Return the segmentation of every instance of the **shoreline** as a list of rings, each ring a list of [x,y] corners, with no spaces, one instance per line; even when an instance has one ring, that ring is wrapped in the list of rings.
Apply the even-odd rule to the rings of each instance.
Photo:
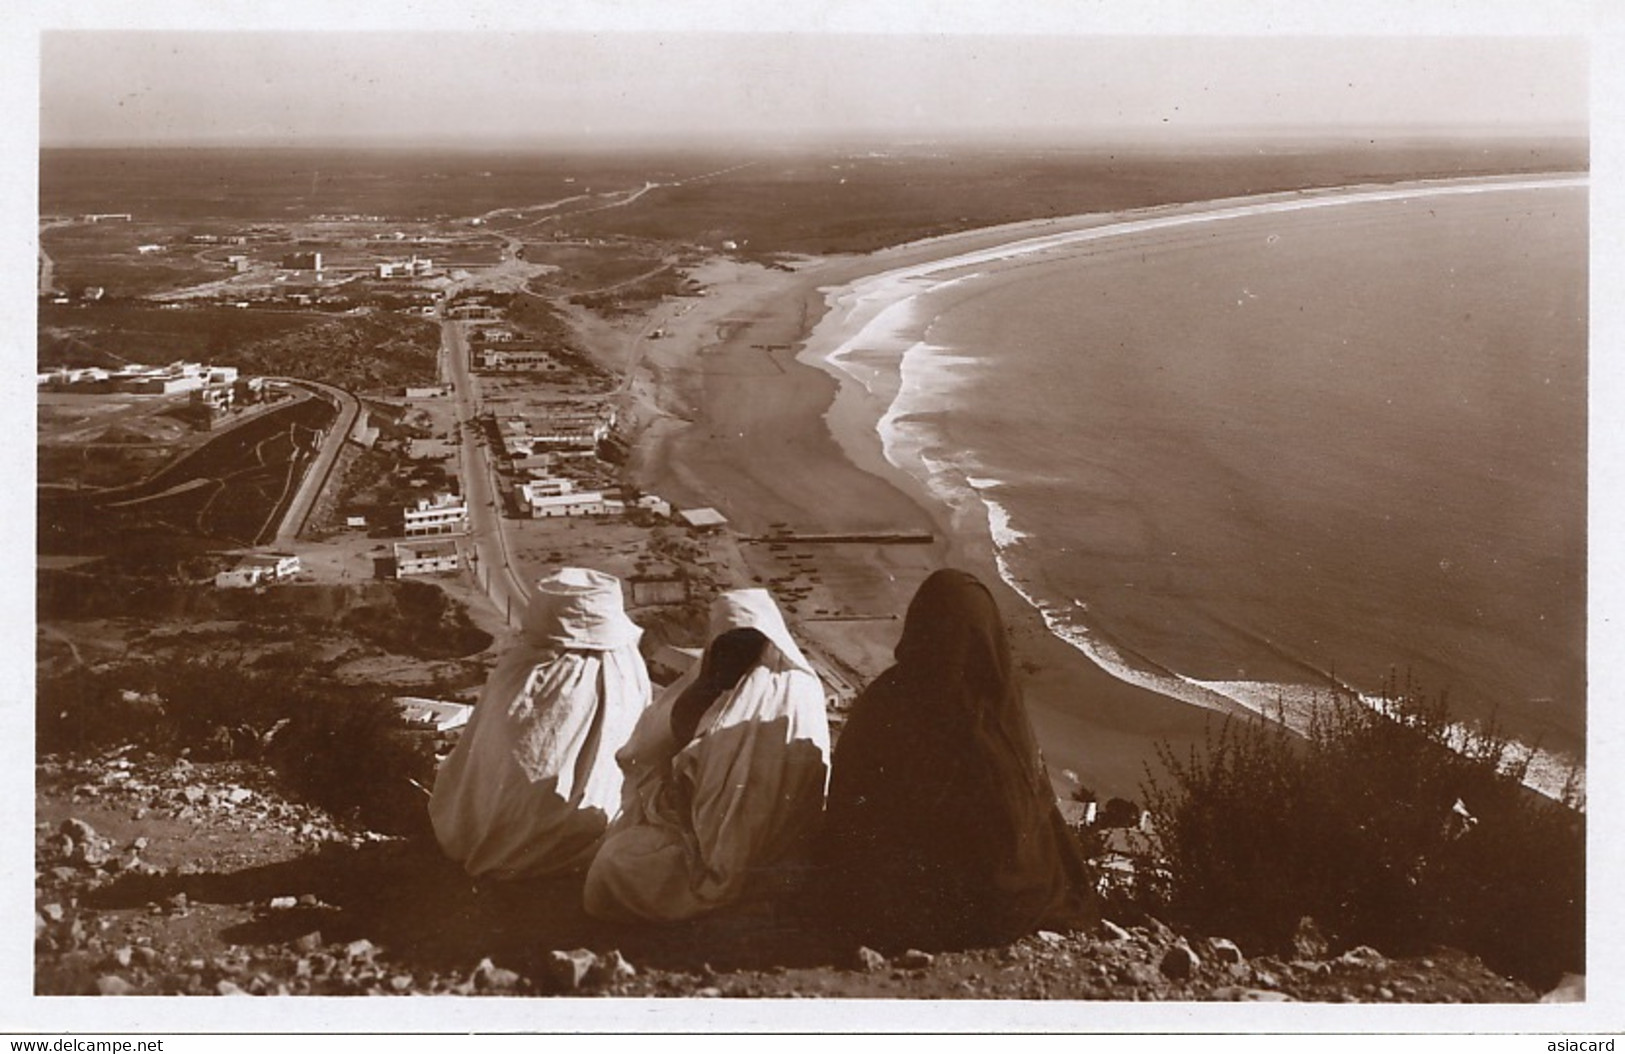
[[[666,323],[673,339],[648,357],[655,376],[651,401],[687,404],[689,421],[663,417],[646,430],[634,471],[644,483],[680,504],[709,504],[720,509],[743,534],[761,534],[777,521],[807,532],[912,531],[927,526],[937,537],[929,546],[870,546],[861,553],[820,546],[818,569],[836,592],[818,610],[840,602],[875,618],[840,622],[808,620],[801,611],[787,611],[804,636],[865,684],[887,666],[908,601],[924,575],[942,565],[968,569],[992,589],[1006,618],[1031,717],[1060,792],[1082,782],[1100,795],[1139,798],[1148,773],[1160,772],[1159,743],[1181,757],[1227,714],[1251,712],[1223,686],[1190,681],[1192,700],[1129,682],[1053,631],[1041,610],[1003,576],[986,510],[978,499],[955,506],[889,459],[879,427],[896,392],[873,389],[838,357],[859,335],[906,349],[921,338],[926,319],[908,317],[913,299],[982,266],[998,267],[1100,237],[1130,237],[1144,230],[1264,212],[1440,193],[1471,193],[1555,181],[1583,185],[1588,176],[1562,172],[1550,178],[1523,176],[1329,188],[1030,221],[935,237],[854,257],[823,257],[786,274],[732,261],[714,261],[699,278],[714,292],[709,303]],[[764,547],[742,544],[741,585],[770,584],[779,568]]]

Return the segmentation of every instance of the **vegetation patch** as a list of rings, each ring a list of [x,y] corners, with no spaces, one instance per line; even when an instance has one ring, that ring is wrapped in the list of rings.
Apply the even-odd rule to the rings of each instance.
[[[1331,699],[1303,740],[1276,723],[1227,721],[1201,750],[1181,759],[1163,751],[1168,781],[1150,783],[1146,800],[1155,829],[1141,866],[1143,907],[1264,948],[1289,948],[1307,917],[1338,946],[1371,945],[1400,954],[1448,944],[1476,954],[1493,967],[1548,988],[1565,972],[1584,973],[1585,921],[1584,813],[1538,796],[1521,785],[1528,757],[1494,732],[1465,732],[1451,721],[1447,701],[1407,686],[1388,691],[1380,708],[1347,699]]]

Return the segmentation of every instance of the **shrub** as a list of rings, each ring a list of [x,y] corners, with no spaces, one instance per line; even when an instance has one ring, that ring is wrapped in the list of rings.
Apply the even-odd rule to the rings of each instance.
[[[1391,685],[1376,707],[1342,695],[1322,704],[1306,737],[1299,738],[1277,722],[1227,720],[1184,760],[1161,747],[1167,782],[1151,779],[1145,795],[1154,824],[1153,865],[1166,875],[1165,902],[1147,906],[1262,948],[1285,950],[1300,918],[1310,915],[1344,945],[1369,944],[1401,954],[1449,943],[1479,955],[1494,967],[1544,985],[1564,971],[1584,972],[1584,846],[1582,814],[1528,791],[1521,782],[1526,761],[1496,731],[1465,732],[1450,722],[1447,698]],[[1477,822],[1452,824],[1453,808],[1459,800]]]
[[[40,682],[37,695],[36,748],[42,753],[91,750],[133,743],[158,753],[188,752],[199,759],[256,758],[267,760],[294,793],[327,810],[388,833],[420,834],[426,821],[426,797],[419,787],[431,784],[435,765],[432,738],[409,730],[385,690],[339,687],[319,680],[306,669],[247,669],[222,660],[196,660],[166,665],[130,665],[107,671],[77,670]]]

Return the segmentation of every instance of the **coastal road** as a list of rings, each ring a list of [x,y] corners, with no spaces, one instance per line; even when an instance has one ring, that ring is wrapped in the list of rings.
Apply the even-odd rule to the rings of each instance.
[[[460,476],[470,518],[467,545],[476,580],[510,624],[517,627],[528,602],[528,593],[512,565],[510,550],[501,513],[502,499],[478,421],[479,403],[476,381],[468,367],[467,324],[444,319],[441,324],[441,378],[451,387],[458,423]]]
[[[337,415],[324,436],[322,447],[306,471],[277,531],[274,544],[279,550],[291,547],[305,527],[306,523],[330,476],[339,454],[354,428],[360,412],[359,400],[346,390],[318,382],[291,378],[270,378],[281,384],[298,386],[314,393],[337,407]]]

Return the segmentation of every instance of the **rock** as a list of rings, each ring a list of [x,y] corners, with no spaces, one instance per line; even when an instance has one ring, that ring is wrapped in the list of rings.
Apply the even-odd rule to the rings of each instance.
[[[504,968],[496,967],[483,976],[486,987],[493,990],[504,991],[517,987],[523,978],[515,971]]]
[[[233,804],[241,804],[253,799],[253,792],[245,788],[235,787],[228,792],[226,799]]]
[[[887,961],[884,955],[866,946],[861,946],[856,950],[855,957],[857,968],[865,972],[877,972],[887,967]]]
[[[41,913],[36,912],[35,917],[35,939],[38,940],[48,927],[48,923]]]
[[[320,900],[313,894],[308,893],[300,895],[297,899],[297,905],[301,907],[316,907],[320,905]]]
[[[150,844],[149,840],[145,836],[134,838],[129,847],[136,852],[144,851]]]
[[[115,963],[122,968],[129,968],[133,962],[134,956],[133,949],[129,946],[122,946],[114,951],[112,957]]]
[[[301,936],[293,941],[293,947],[298,951],[307,953],[315,951],[321,947],[323,943],[322,933],[318,930],[314,930]]]
[[[156,965],[161,956],[157,949],[147,945],[137,945],[134,949],[134,957],[145,967],[150,968]]]
[[[693,996],[697,998],[718,998],[723,994],[719,988],[712,986],[707,986],[694,991]]]
[[[296,907],[298,903],[297,899],[292,896],[280,896],[271,898],[269,902],[269,907],[273,910],[288,910]]]
[[[1387,969],[1387,962],[1380,952],[1368,946],[1361,945],[1347,951],[1337,959],[1338,963],[1352,967],[1382,971]]]
[[[244,996],[249,994],[235,983],[229,980],[220,980],[215,986],[215,991],[222,996]]]
[[[186,912],[189,908],[189,899],[185,892],[179,892],[168,898],[164,901],[164,905],[171,910],[178,912]]]
[[[1378,987],[1376,994],[1378,998],[1387,1001],[1391,1001],[1395,998],[1395,994],[1393,990],[1387,987]]]
[[[596,964],[596,955],[587,949],[575,949],[570,951],[555,950],[551,952],[546,965],[546,971],[549,981],[557,988],[567,991],[573,991],[578,989]]]
[[[619,950],[612,950],[599,957],[588,979],[594,983],[611,984],[626,981],[636,977],[637,970],[624,958]]]
[[[359,959],[367,960],[376,954],[377,948],[371,941],[361,938],[347,944],[345,948],[345,957],[352,962]]]
[[[1557,1003],[1584,1002],[1586,998],[1585,976],[1571,973],[1564,974],[1557,986],[1539,998],[1539,1003]]]
[[[106,975],[99,978],[96,983],[98,995],[115,996],[129,995],[135,991],[135,987],[123,978],[117,975]]]
[[[1036,936],[1039,940],[1048,945],[1056,945],[1064,942],[1064,938],[1060,934],[1047,930],[1038,930]]]
[[[51,903],[43,906],[39,912],[47,919],[52,922],[61,922],[65,916],[64,908],[59,903]]]
[[[67,818],[59,825],[58,832],[80,843],[96,840],[96,831],[87,823],[75,818]]]
[[[186,802],[190,804],[197,804],[203,801],[207,794],[202,787],[192,785],[185,788],[182,793]]]
[[[1170,946],[1164,955],[1159,966],[1161,973],[1171,979],[1179,981],[1187,980],[1196,974],[1200,967],[1200,959],[1184,940],[1180,939]]]
[[[1124,941],[1132,939],[1130,932],[1110,920],[1102,919],[1099,925],[1099,932],[1102,939],[1116,941]]]
[[[1291,996],[1281,992],[1264,989],[1253,988],[1241,990],[1236,1001],[1247,1002],[1289,1002],[1294,1001]]]
[[[1160,941],[1173,941],[1178,937],[1173,930],[1155,917],[1147,915],[1145,921],[1145,929],[1154,937]]]
[[[64,866],[59,866],[51,869],[50,873],[53,879],[60,883],[64,883],[72,881],[76,878],[78,873],[75,868]]]
[[[1329,944],[1312,917],[1301,917],[1291,942],[1296,959],[1311,960],[1324,958],[1329,953]]]
[[[1222,964],[1240,964],[1246,960],[1237,944],[1225,938],[1210,938],[1207,943],[1210,952],[1215,961]]]
[[[413,984],[413,978],[409,975],[402,974],[393,976],[388,983],[392,989],[396,991],[405,991],[411,988]]]
[[[904,969],[924,969],[929,967],[934,963],[935,955],[916,949],[908,949],[896,960],[896,965]]]

